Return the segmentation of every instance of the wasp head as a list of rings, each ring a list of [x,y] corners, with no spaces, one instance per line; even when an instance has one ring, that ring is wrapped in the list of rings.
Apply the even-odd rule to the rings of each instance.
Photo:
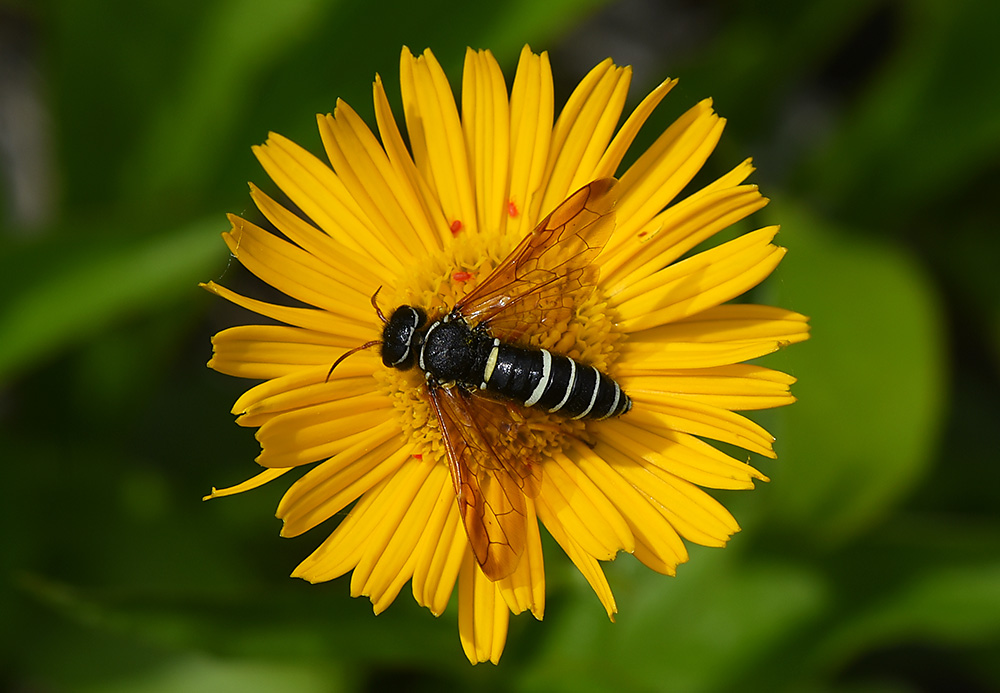
[[[427,316],[423,310],[407,305],[403,305],[396,309],[386,323],[383,330],[381,355],[384,366],[407,370],[413,367],[419,344],[418,329],[426,322]]]

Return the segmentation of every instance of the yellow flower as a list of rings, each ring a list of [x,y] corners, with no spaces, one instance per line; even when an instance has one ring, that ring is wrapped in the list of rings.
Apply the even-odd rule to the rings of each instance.
[[[580,570],[612,618],[617,607],[599,562],[625,550],[659,573],[671,575],[688,556],[684,541],[720,547],[740,528],[729,512],[700,488],[747,489],[766,476],[701,440],[706,437],[773,458],[772,435],[735,411],[789,405],[791,376],[744,362],[808,338],[806,317],[777,307],[726,303],[763,281],[785,252],[771,242],[778,228],[765,227],[685,258],[697,245],[767,204],[755,186],[743,183],[753,170],[748,160],[701,190],[675,201],[714,149],[725,124],[706,100],[689,109],[619,176],[613,211],[616,227],[595,262],[600,281],[581,287],[572,319],[555,326],[538,323],[520,339],[595,367],[614,378],[633,400],[633,410],[615,419],[581,422],[530,409],[511,407],[532,434],[515,443],[525,458],[536,460],[538,484],[520,500],[527,523],[524,546],[510,574],[487,576],[470,545],[437,422],[429,407],[423,372],[385,368],[374,350],[359,351],[330,371],[341,354],[381,336],[382,322],[372,303],[391,310],[405,303],[440,316],[490,272],[543,218],[576,190],[616,173],[639,128],[676,82],[667,80],[646,97],[618,129],[632,71],[605,60],[584,77],[554,123],[553,85],[548,57],[523,49],[509,98],[502,73],[490,52],[467,51],[460,113],[445,75],[429,50],[419,57],[401,52],[401,87],[409,149],[395,121],[379,77],[373,86],[378,138],[344,102],[317,120],[329,165],[278,134],[254,150],[264,169],[308,220],[251,187],[254,203],[283,238],[236,216],[224,238],[234,256],[259,278],[306,306],[281,306],[244,297],[210,281],[205,288],[282,325],[246,325],[216,334],[212,369],[261,381],[234,404],[238,424],[258,428],[263,472],[240,485],[212,492],[211,498],[253,489],[301,466],[318,463],[291,485],[278,507],[285,537],[301,534],[355,504],[326,541],[292,573],[313,583],[352,572],[351,594],[368,596],[379,614],[410,580],[415,600],[439,616],[458,582],[460,640],[470,662],[498,661],[506,640],[509,614],[529,610],[541,620],[545,596],[539,520]]]

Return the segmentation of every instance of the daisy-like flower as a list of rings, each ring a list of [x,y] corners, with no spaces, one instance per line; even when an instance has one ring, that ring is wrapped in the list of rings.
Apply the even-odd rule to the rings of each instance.
[[[286,536],[295,536],[351,509],[328,538],[292,574],[317,583],[352,572],[351,594],[369,596],[377,614],[389,606],[409,580],[415,600],[439,616],[458,584],[459,635],[470,662],[498,661],[505,644],[509,615],[528,610],[541,620],[546,598],[539,521],[581,571],[612,619],[618,610],[600,564],[625,550],[656,572],[670,575],[689,557],[684,542],[721,547],[740,528],[728,511],[701,488],[748,489],[766,476],[703,440],[721,441],[773,459],[772,435],[737,412],[791,404],[790,375],[746,362],[808,337],[806,317],[777,307],[727,303],[761,282],[777,266],[785,251],[771,242],[779,229],[767,226],[688,257],[692,248],[767,204],[755,185],[744,183],[753,169],[748,160],[697,192],[677,200],[714,148],[725,125],[706,99],[685,113],[624,171],[617,171],[637,132],[676,81],[662,82],[619,126],[632,71],[604,60],[581,81],[555,121],[552,77],[547,56],[524,48],[510,93],[491,53],[467,51],[459,111],[445,74],[429,50],[418,57],[403,49],[400,69],[407,147],[377,76],[373,88],[378,138],[346,103],[317,119],[329,165],[278,134],[254,150],[267,173],[306,219],[251,186],[255,205],[282,236],[234,216],[224,238],[233,255],[259,278],[306,306],[283,306],[248,298],[210,281],[205,288],[279,324],[231,327],[215,335],[212,369],[259,381],[232,408],[241,426],[258,427],[263,472],[240,485],[212,491],[212,498],[250,490],[306,465],[314,465],[291,485],[276,510]],[[525,518],[522,544],[508,571],[485,571],[470,543],[440,426],[430,405],[423,371],[386,368],[375,349],[358,351],[330,370],[343,353],[379,338],[384,324],[375,307],[417,306],[430,315],[443,315],[490,273],[538,223],[578,189],[616,175],[613,231],[576,294],[573,317],[554,326],[542,320],[525,330],[520,343],[548,349],[609,374],[632,399],[633,408],[621,417],[582,422],[526,407],[510,408],[530,435],[508,440],[531,465],[538,482],[516,502]]]

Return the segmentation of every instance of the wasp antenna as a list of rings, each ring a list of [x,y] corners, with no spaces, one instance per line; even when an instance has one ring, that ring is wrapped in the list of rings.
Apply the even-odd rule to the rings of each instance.
[[[325,380],[328,382],[335,368],[348,357],[358,352],[372,347],[376,345],[382,344],[382,340],[373,340],[346,352],[338,358],[336,360],[330,368]]]
[[[387,320],[377,303],[377,296],[380,291],[382,287],[380,285],[371,298],[371,302],[379,318],[383,324],[387,323]]]

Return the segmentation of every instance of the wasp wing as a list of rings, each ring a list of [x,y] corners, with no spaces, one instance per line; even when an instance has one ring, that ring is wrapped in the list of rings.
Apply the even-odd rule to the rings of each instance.
[[[456,304],[456,310],[473,325],[488,325],[492,335],[506,341],[514,341],[530,328],[553,326],[572,317],[575,305],[589,296],[597,279],[597,268],[590,265],[603,248],[614,228],[614,206],[617,199],[615,179],[608,178],[594,181],[570,196],[550,214],[479,284]]]
[[[540,468],[524,457],[525,446],[523,436],[531,434],[526,427],[516,421],[504,404],[471,395],[460,388],[429,387],[427,391],[432,410],[439,424],[458,500],[459,510],[475,556],[485,575],[494,581],[507,577],[517,568],[527,540],[527,518],[526,497],[537,495]]]

